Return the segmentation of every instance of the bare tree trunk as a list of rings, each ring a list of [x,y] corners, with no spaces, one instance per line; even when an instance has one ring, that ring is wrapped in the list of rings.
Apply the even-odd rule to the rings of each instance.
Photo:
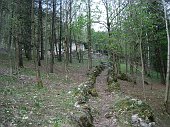
[[[145,86],[144,80],[145,82],[144,75],[144,64],[143,57],[142,44],[142,33],[143,31],[142,30],[143,22],[141,17],[140,26],[140,34],[138,40],[139,38],[139,42],[140,54],[141,62],[142,66],[141,71],[142,79],[143,93],[144,99],[146,100]],[[141,14],[142,12],[142,8],[140,8],[141,10]],[[142,4],[142,1],[141,2]]]
[[[31,34],[32,32],[31,36],[32,34],[31,40],[32,44],[34,44],[33,50],[34,62],[36,70],[37,85],[40,87],[43,87],[43,84],[41,79],[40,68],[38,64],[39,64],[40,57],[39,54],[39,47],[36,54],[37,43],[38,45],[39,43],[38,41],[36,44],[35,37],[35,27],[34,12],[34,4],[35,0],[32,0],[32,4],[31,15],[32,22],[31,27],[31,32],[32,30]],[[38,33],[38,37],[39,39],[37,40],[40,40],[40,33]],[[38,28],[41,28],[39,26],[38,24]],[[37,54],[37,58],[36,60],[36,56]]]
[[[43,27],[42,14],[42,0],[39,0],[39,21],[40,25],[39,23],[40,27],[40,43],[41,53],[40,60],[44,60],[44,49],[43,36]]]
[[[92,53],[91,48],[92,48],[91,41],[91,0],[88,0],[88,22],[87,26],[88,34],[88,69],[91,69],[92,67],[92,54],[91,51]]]
[[[69,60],[71,64],[72,62],[72,36],[71,38],[72,30],[72,25],[71,27],[72,19],[72,6],[73,0],[70,0],[69,7],[69,13],[70,11],[69,20],[69,27],[70,25],[69,30],[69,45],[70,43],[69,47],[70,45],[69,49],[71,50],[69,50],[70,54],[69,55]]]
[[[13,24],[11,21],[10,25],[9,34],[9,42],[8,49],[9,55],[10,65],[9,69],[10,67],[10,74],[12,77],[13,69],[13,61],[12,63],[13,59],[12,47],[13,43]],[[14,9],[13,11],[13,7],[14,6],[10,7],[11,15],[10,14],[10,19],[13,19]],[[13,5],[13,0],[12,3]]]
[[[62,51],[62,44],[61,46],[62,42],[62,0],[60,0],[60,33],[59,46],[59,52],[58,61],[62,62],[60,61],[62,61],[62,56],[61,51],[62,53],[61,49]]]
[[[18,2],[17,5],[18,3],[17,7],[17,11],[18,17],[17,15],[18,22],[17,26],[18,24],[17,28],[18,26],[17,30],[18,28],[17,33],[16,42],[16,46],[17,50],[16,48],[17,52],[17,58],[18,62],[17,60],[18,64],[18,67],[23,67],[23,64],[22,51],[21,36],[21,26],[19,25],[21,25],[19,21],[20,21],[20,18],[21,14],[20,16],[21,9],[21,5],[19,5],[20,3],[20,1],[16,1]]]
[[[1,47],[2,39],[2,18],[3,20],[2,16],[3,14],[2,7],[2,0],[0,0],[0,45]]]
[[[38,41],[36,45],[37,49],[37,62],[36,66],[37,70],[37,81],[38,87],[43,87],[42,81],[41,78],[40,68],[41,64],[40,59],[41,59],[40,52],[40,46],[42,43],[42,31],[40,30],[42,30],[41,26],[42,20],[42,9],[41,0],[39,0],[39,4],[38,17]]]
[[[19,59],[18,64],[19,67],[23,67],[23,60],[22,53],[23,55],[22,50],[21,37],[21,35],[19,35],[18,40],[18,50],[19,52],[18,53],[19,58],[18,61]]]
[[[69,43],[68,45],[69,41],[69,35],[68,22],[68,18],[69,14],[68,16],[68,10],[66,10],[66,16],[65,27],[66,25],[65,32],[66,34],[64,44],[65,42],[65,47],[64,45],[65,51],[65,61],[66,67],[67,68],[69,60]],[[68,8],[67,5],[66,6],[66,8]],[[67,4],[69,3],[65,3]],[[66,70],[67,70],[68,69],[66,69]]]
[[[48,25],[48,21],[47,23],[48,15],[48,0],[46,0],[46,4],[47,8],[46,6],[46,12],[45,25],[45,56],[46,70],[47,75],[48,73],[48,31],[47,33]]]
[[[142,42],[141,37],[139,41],[140,43],[140,55],[142,67],[141,71],[142,79],[143,91],[144,99],[146,100],[145,90],[144,77],[144,66],[142,52]]]
[[[56,11],[56,0],[53,0],[53,8],[52,21],[52,36],[50,45],[50,49],[51,53],[49,54],[51,54],[50,61],[50,72],[53,73],[54,58],[54,43],[56,38],[55,35],[55,21],[56,13],[55,15]]]
[[[128,55],[127,46],[127,42],[125,45],[125,58],[126,70],[126,76],[128,72]]]
[[[150,78],[150,48],[148,38],[148,34],[146,32],[147,44],[147,66],[146,64],[147,68],[147,74]]]
[[[162,1],[164,8],[164,15],[166,27],[167,36],[168,46],[167,61],[167,65],[166,80],[166,87],[165,100],[165,104],[166,110],[168,110],[168,106],[169,92],[169,80],[170,66],[170,39],[168,26],[167,15],[165,4],[165,1],[163,0]]]

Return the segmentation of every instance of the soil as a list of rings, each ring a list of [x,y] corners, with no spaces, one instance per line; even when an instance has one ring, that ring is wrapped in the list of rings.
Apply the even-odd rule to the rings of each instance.
[[[117,122],[115,117],[113,113],[111,112],[110,107],[112,105],[115,98],[114,93],[111,93],[106,90],[107,89],[106,82],[106,77],[107,79],[106,72],[108,70],[104,70],[101,75],[97,77],[97,80],[95,86],[99,95],[100,96],[96,98],[96,97],[92,98],[89,100],[89,104],[93,107],[94,115],[94,123],[95,127],[117,127]],[[151,85],[146,85],[146,96],[147,100],[146,100],[152,107],[155,112],[156,117],[156,121],[158,121],[158,127],[169,127],[170,123],[170,116],[165,112],[163,104],[165,88],[165,86],[159,83],[154,83],[152,84],[152,88],[151,90]],[[83,67],[76,68],[72,67],[67,71],[68,77],[74,82],[72,83],[67,83],[67,85],[63,85],[61,84],[57,86],[57,89],[66,90],[68,90],[78,85],[82,82],[86,80],[87,67],[83,65]],[[133,85],[133,83],[119,80],[121,87],[122,92],[127,95],[144,100],[142,92],[142,88],[141,84]],[[64,66],[59,65],[55,65],[54,73],[58,74],[62,77],[65,78]],[[0,67],[0,75],[3,75],[9,72],[7,68],[6,67],[4,71],[4,67]],[[32,64],[28,64],[27,68],[34,68]],[[40,69],[45,72],[45,70],[44,66]],[[30,78],[27,78],[23,80],[26,80]],[[34,83],[34,79],[32,78]],[[50,85],[50,82],[49,84],[46,85]],[[43,81],[46,82],[48,81]]]
[[[94,107],[98,112],[98,115],[95,115],[94,118],[94,123],[95,127],[116,127],[117,123],[116,124],[116,119],[114,115],[110,110],[110,108],[113,103],[112,103],[114,99],[114,94],[111,93],[106,90],[107,88],[106,84],[106,80],[107,76],[106,75],[106,71],[104,71],[98,78],[97,76],[97,80],[95,86],[99,95],[100,96],[96,99],[97,98],[92,98],[89,102],[93,108]]]

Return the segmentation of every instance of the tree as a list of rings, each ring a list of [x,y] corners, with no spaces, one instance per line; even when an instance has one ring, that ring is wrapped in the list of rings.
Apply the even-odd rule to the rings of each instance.
[[[164,18],[166,26],[167,39],[168,43],[167,48],[168,46],[167,60],[167,65],[166,80],[166,87],[165,100],[165,104],[166,110],[168,110],[168,106],[169,92],[169,80],[170,76],[169,78],[170,68],[170,41],[169,30],[168,25],[167,14],[166,10],[167,12],[165,2],[166,1],[162,0],[162,2],[164,9]]]
[[[47,5],[46,10],[45,24],[45,55],[46,69],[47,74],[48,72],[48,31],[47,33],[48,27],[48,6],[49,8],[48,4],[48,0],[46,0],[46,7]]]
[[[17,22],[16,20],[16,25],[15,30],[16,28],[15,43],[16,57],[16,58],[18,66],[19,67],[23,67],[23,63],[22,48],[22,42],[21,38],[22,40],[22,35],[21,31],[22,27],[22,17],[21,19],[22,15],[21,17],[22,12],[21,14],[22,10],[22,4],[19,3],[22,1],[18,0],[16,2],[16,7],[17,5],[16,10],[16,16]]]
[[[25,54],[26,58],[29,60],[33,59],[32,58],[32,54],[31,53],[32,49],[31,38],[31,0],[23,0],[22,3],[22,8],[21,6],[22,10],[22,14],[21,12],[22,18],[22,25],[23,23],[22,30],[22,42],[24,46]]]
[[[61,63],[62,59],[62,24],[63,26],[62,21],[62,0],[60,0],[60,29],[59,42],[59,52],[58,61],[60,61]]]
[[[40,27],[39,25],[40,29],[39,27],[40,32],[39,30],[40,34],[40,41],[39,39],[40,43],[40,47],[41,51],[40,60],[44,60],[44,49],[43,36],[43,23],[42,10],[42,0],[39,0],[39,12],[38,10],[39,14],[39,23]]]
[[[39,42],[36,42],[35,37],[35,20],[34,16],[35,12],[34,9],[35,5],[33,4],[35,4],[35,0],[32,0],[32,4],[31,15],[32,24],[31,25],[31,41],[34,46],[33,49],[34,62],[36,71],[37,72],[36,75],[37,80],[37,84],[39,87],[43,87],[43,84],[41,78],[40,68],[39,63],[40,57],[39,53],[39,49],[38,47],[40,46],[36,46],[40,44],[40,32],[38,34],[38,40]],[[38,30],[40,30],[40,21],[38,25]]]
[[[56,40],[55,27],[56,19],[55,21],[56,17],[56,0],[53,0],[53,4],[52,2],[53,6],[52,19],[52,32],[50,46],[50,72],[53,73],[54,58],[54,43]]]
[[[88,69],[91,69],[92,67],[92,54],[91,47],[92,49],[91,40],[91,0],[88,0],[87,4],[88,10],[88,16],[87,14],[88,18],[87,31],[88,35],[87,40],[88,38]]]
[[[72,8],[73,0],[70,0],[69,5],[69,38],[70,46],[69,49],[70,47],[69,53],[70,51],[69,60],[71,64],[72,62]]]

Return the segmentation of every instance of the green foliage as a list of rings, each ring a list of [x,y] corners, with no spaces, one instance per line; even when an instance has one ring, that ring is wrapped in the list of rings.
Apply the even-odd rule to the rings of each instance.
[[[13,76],[5,75],[1,75],[0,78],[0,82],[12,83],[16,83],[17,81],[17,77]]]

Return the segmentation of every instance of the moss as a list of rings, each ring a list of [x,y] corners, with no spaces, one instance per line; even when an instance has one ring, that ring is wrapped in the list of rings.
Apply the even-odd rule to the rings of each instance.
[[[153,122],[154,122],[154,117],[153,112],[150,106],[147,104],[139,100],[135,99],[128,98],[124,98],[118,101],[114,104],[114,112],[115,112],[117,117],[118,117],[119,122],[122,124],[124,124],[124,121],[128,121],[126,123],[127,125],[131,125],[131,118],[133,114],[138,114],[139,117],[146,121]]]
[[[39,80],[37,83],[37,87],[40,89],[44,87],[43,84],[42,80]]]
[[[90,76],[88,80],[91,86],[95,84],[96,82],[96,77],[92,75],[93,76]]]
[[[128,77],[125,73],[122,73],[117,77],[122,80],[128,81]]]
[[[93,88],[89,90],[89,94],[90,94],[94,97],[98,97],[98,94],[96,89],[94,88]]]
[[[109,84],[108,85],[108,91],[111,92],[118,92],[122,89],[120,89],[120,84],[117,82],[113,82]]]
[[[117,78],[116,74],[115,74],[113,69],[109,69],[108,72],[107,76],[108,74],[107,81],[109,85],[110,81],[112,83],[113,82],[117,82]]]
[[[78,103],[78,104],[82,104],[87,102],[88,100],[88,96],[85,96],[80,93],[76,96],[76,99]]]
[[[86,112],[83,108],[79,108],[81,109],[74,111],[70,114],[69,118],[71,122],[72,125],[73,123],[74,127],[94,127],[93,124],[93,118],[91,114],[91,112],[87,111]]]

